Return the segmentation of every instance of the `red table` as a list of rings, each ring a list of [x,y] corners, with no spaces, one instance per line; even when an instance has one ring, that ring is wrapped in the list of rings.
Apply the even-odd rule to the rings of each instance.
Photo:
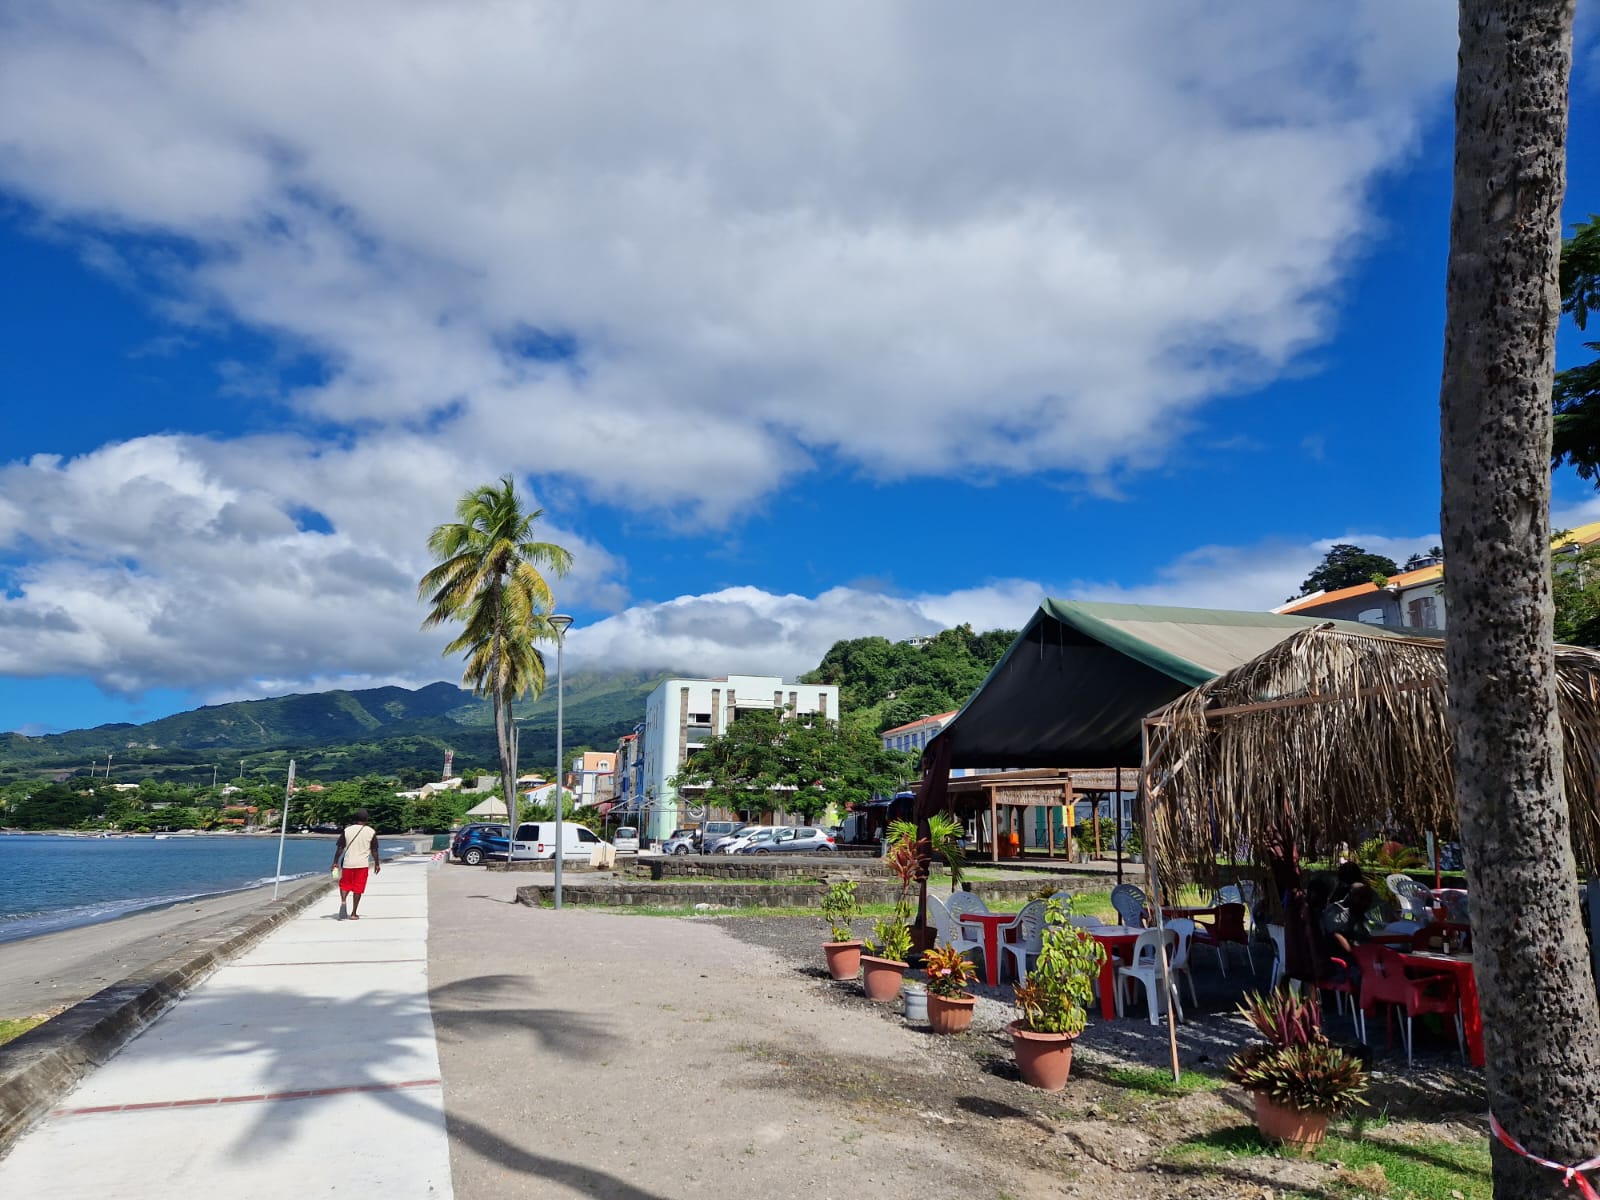
[[[1132,948],[1140,935],[1147,930],[1136,926],[1110,925],[1086,927],[1086,931],[1107,950],[1106,957],[1100,972],[1100,995],[1101,1015],[1103,1020],[1115,1019],[1117,1010],[1116,1001],[1116,968],[1124,953],[1131,960]]]
[[[1001,971],[999,944],[1001,932],[1018,921],[1018,913],[964,913],[959,915],[959,921],[963,924],[976,924],[981,925],[985,959],[986,981],[989,986],[999,986]]]
[[[1482,1023],[1471,955],[1455,954],[1447,956],[1435,951],[1403,952],[1400,956],[1405,965],[1416,970],[1434,973],[1447,973],[1452,976],[1457,987],[1469,1058],[1473,1066],[1481,1068],[1485,1065]]]

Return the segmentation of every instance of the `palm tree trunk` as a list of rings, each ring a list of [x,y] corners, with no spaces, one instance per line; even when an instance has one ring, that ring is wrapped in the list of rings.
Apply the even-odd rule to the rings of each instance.
[[[1551,395],[1558,307],[1558,263],[1574,0],[1461,0],[1455,167],[1441,407],[1442,525],[1448,622],[1447,656],[1457,789],[1473,904],[1474,954],[1486,1037],[1490,1108],[1507,1131],[1535,1154],[1573,1164],[1600,1151],[1600,1018],[1576,901],[1577,874],[1563,789],[1553,661],[1549,530]],[[1569,1196],[1559,1175],[1494,1144],[1495,1194],[1517,1198]]]

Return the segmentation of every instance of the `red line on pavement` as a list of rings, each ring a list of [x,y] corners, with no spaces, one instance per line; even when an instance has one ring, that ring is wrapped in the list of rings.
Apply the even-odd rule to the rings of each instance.
[[[362,1084],[261,1094],[201,1098],[57,1109],[52,1111],[51,1117],[60,1117],[156,1110],[224,1104],[294,1100],[360,1093],[367,1093],[440,1086],[442,1081],[437,1078],[388,1083]]]
[[[310,965],[358,965],[427,962],[425,957],[408,958],[341,960],[307,960],[278,963],[233,963],[228,966],[235,967],[259,968],[294,967]]]

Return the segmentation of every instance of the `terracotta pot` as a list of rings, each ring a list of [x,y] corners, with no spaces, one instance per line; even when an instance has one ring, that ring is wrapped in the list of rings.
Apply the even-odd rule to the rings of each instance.
[[[1046,1091],[1059,1091],[1063,1089],[1070,1072],[1074,1039],[1064,1034],[1042,1033],[1027,1029],[1022,1021],[1011,1023],[1008,1027],[1013,1036],[1014,1056],[1024,1082]]]
[[[976,998],[966,993],[957,997],[945,997],[929,992],[927,1004],[929,1026],[935,1034],[955,1034],[967,1031],[971,1027]]]
[[[1280,1104],[1263,1093],[1254,1093],[1257,1127],[1263,1138],[1282,1143],[1304,1154],[1312,1153],[1324,1142],[1330,1114],[1295,1108]]]
[[[863,986],[868,999],[880,1002],[892,1001],[898,997],[908,963],[862,954],[861,959]]]
[[[845,941],[824,943],[823,948],[826,956],[828,968],[831,978],[838,981],[854,980],[860,971],[862,941]]]

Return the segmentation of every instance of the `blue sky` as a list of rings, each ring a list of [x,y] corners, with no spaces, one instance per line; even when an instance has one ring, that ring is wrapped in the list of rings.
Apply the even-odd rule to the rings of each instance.
[[[327,687],[454,678],[414,600],[426,533],[467,487],[511,471],[537,499],[578,565],[561,589],[576,663],[704,671],[806,670],[836,637],[1020,624],[1044,594],[1254,608],[1284,601],[1331,542],[1352,539],[1400,558],[1437,540],[1437,386],[1449,207],[1454,16],[1449,5],[1239,6],[1088,15],[1041,4],[999,29],[960,6],[883,5],[870,20],[844,9],[727,6],[716,37],[607,6],[539,7],[512,27],[454,5],[352,6],[332,19],[310,2],[212,6],[64,3],[10,16],[0,47],[0,383],[0,728],[39,731],[153,717],[204,702]],[[1581,23],[1571,144],[1593,145],[1600,86],[1592,27]],[[1600,209],[1595,156],[1571,154],[1568,219]],[[1592,488],[1565,474],[1555,480],[1558,523],[1600,517]]]

